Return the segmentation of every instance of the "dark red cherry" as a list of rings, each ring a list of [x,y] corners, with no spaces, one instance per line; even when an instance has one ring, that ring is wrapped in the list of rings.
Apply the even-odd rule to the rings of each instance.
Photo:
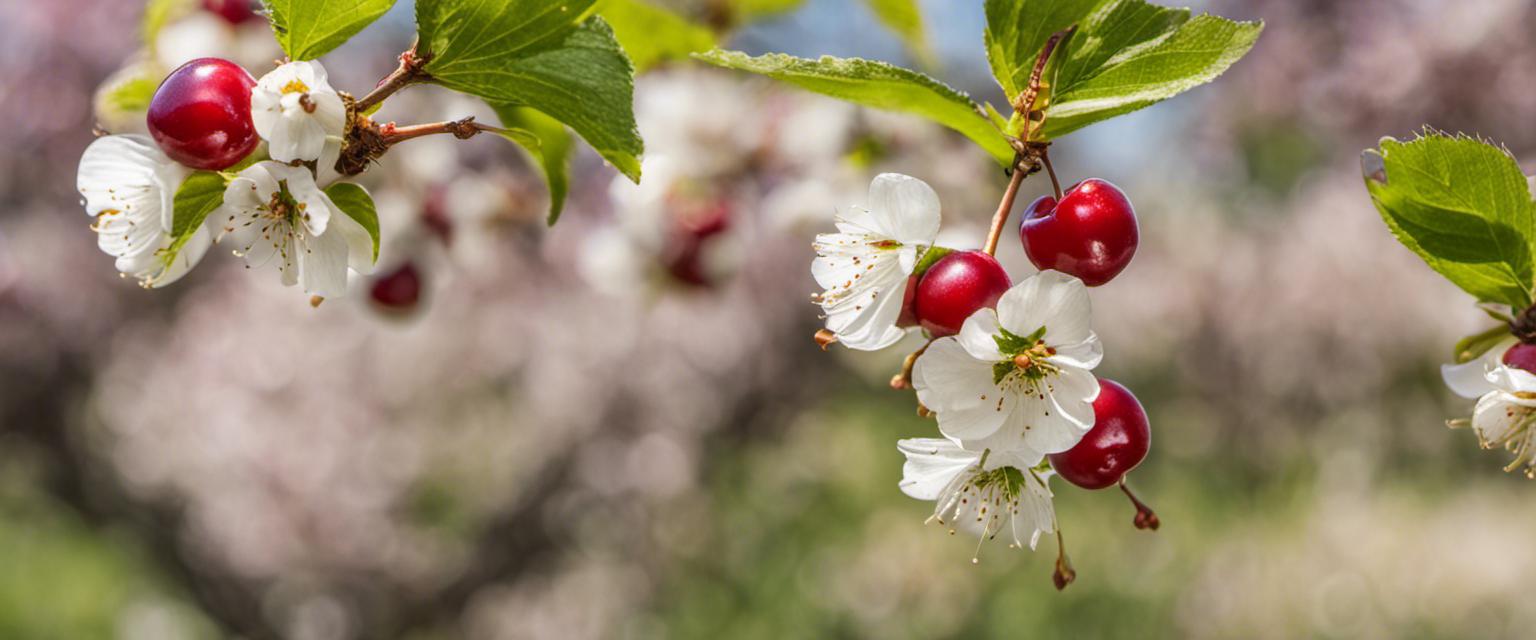
[[[966,319],[979,309],[993,306],[1012,283],[1005,270],[992,256],[980,251],[956,251],[938,260],[923,275],[918,283],[914,311],[920,325],[936,338],[957,334]]]
[[[187,62],[170,74],[157,89],[148,108],[147,121],[149,130],[156,142],[170,158],[193,169],[220,170],[234,165],[251,153],[260,142],[251,119],[251,92],[256,82],[247,71],[235,63],[220,58],[200,58]]]
[[[430,189],[425,199],[421,214],[421,222],[428,232],[445,246],[451,246],[453,238],[454,227],[452,218],[448,210],[447,197],[447,188],[440,185]]]
[[[662,262],[668,273],[677,281],[689,286],[706,287],[714,284],[704,258],[706,246],[710,239],[723,233],[730,227],[730,203],[723,198],[681,211],[674,219],[667,246],[663,249]]]
[[[897,320],[897,326],[903,328],[918,327],[919,323],[915,306],[918,287],[920,279],[918,275],[914,274],[908,278],[904,294],[902,309]]]
[[[374,276],[370,288],[370,299],[379,308],[394,312],[408,312],[416,309],[421,299],[424,281],[421,273],[412,261],[407,261],[392,270]]]
[[[1052,468],[1068,482],[1087,489],[1102,489],[1116,484],[1127,473],[1144,460],[1150,448],[1150,431],[1148,418],[1142,406],[1133,394],[1123,386],[1111,380],[1100,378],[1100,395],[1094,402],[1095,424],[1079,443],[1067,451],[1048,455]]]
[[[203,0],[204,9],[219,16],[232,25],[239,25],[257,16],[252,7],[252,0]]]
[[[1502,357],[1502,362],[1506,365],[1529,372],[1536,373],[1536,345],[1520,343],[1509,348]]]
[[[1101,285],[1111,280],[1129,264],[1139,243],[1139,230],[1131,203],[1122,191],[1109,182],[1099,179],[1088,179],[1072,187],[1058,202],[1049,196],[1039,198],[1027,207],[1020,229],[1021,240],[1028,256],[1035,266],[1043,270],[1052,269],[1078,277],[1089,286]]]

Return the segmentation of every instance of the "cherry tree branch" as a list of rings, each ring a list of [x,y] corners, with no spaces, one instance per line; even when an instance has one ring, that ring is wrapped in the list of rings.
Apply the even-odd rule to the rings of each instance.
[[[409,85],[425,81],[429,77],[423,69],[429,57],[417,54],[417,45],[413,44],[411,48],[399,55],[399,66],[387,76],[371,91],[353,104],[354,112],[361,114],[367,112],[393,94]]]
[[[506,132],[503,128],[475,122],[473,115],[458,120],[414,125],[398,126],[392,123],[380,126],[380,134],[385,144],[391,146],[410,139],[437,134],[450,134],[459,139],[468,139],[482,132],[492,132],[497,133]]]

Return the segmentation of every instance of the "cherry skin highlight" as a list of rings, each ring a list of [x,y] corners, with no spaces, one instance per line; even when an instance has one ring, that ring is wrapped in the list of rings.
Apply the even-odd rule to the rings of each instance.
[[[414,310],[420,302],[424,282],[422,275],[413,262],[407,260],[392,271],[376,276],[372,281],[369,292],[370,300],[379,308],[394,312],[408,312]]]
[[[1520,343],[1509,348],[1503,355],[1501,359],[1505,365],[1532,373],[1536,373],[1536,345]]]
[[[171,73],[157,89],[148,108],[147,123],[151,135],[167,156],[186,166],[206,170],[221,170],[234,165],[251,153],[260,142],[251,119],[251,93],[256,81],[248,72],[235,63],[220,58],[201,58],[189,61]]]
[[[251,0],[202,0],[204,9],[219,16],[232,25],[238,25],[257,17],[251,6]]]
[[[1048,195],[1035,200],[1026,210],[1020,228],[1021,241],[1032,263],[1041,270],[1052,269],[1078,277],[1089,286],[1098,286],[1110,281],[1130,263],[1139,243],[1139,229],[1131,203],[1122,191],[1109,182],[1094,178],[1076,184],[1058,201]]]
[[[956,251],[940,259],[931,266],[918,282],[913,308],[919,324],[935,338],[957,334],[966,319],[979,309],[994,306],[998,300],[1012,285],[1010,278],[994,257],[982,251]]]
[[[1088,489],[1101,489],[1114,485],[1145,459],[1150,447],[1150,430],[1148,418],[1142,406],[1133,394],[1122,385],[1107,379],[1100,379],[1100,394],[1093,404],[1095,415],[1095,424],[1081,441],[1070,450],[1048,455],[1052,468],[1065,479],[1075,485]]]

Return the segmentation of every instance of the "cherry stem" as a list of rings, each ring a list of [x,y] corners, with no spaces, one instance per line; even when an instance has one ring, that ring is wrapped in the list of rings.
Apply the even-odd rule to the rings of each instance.
[[[451,134],[460,139],[468,139],[483,131],[502,132],[506,129],[475,122],[473,115],[459,120],[414,125],[400,126],[387,124],[380,127],[380,135],[386,145],[393,145],[410,139],[437,134]]]
[[[1063,590],[1075,580],[1076,573],[1065,550],[1064,537],[1061,529],[1058,525],[1056,532],[1058,547],[1058,553],[1053,574],[1053,582],[1058,591]]]
[[[1063,193],[1056,174],[1049,158],[1048,151],[1045,147],[1040,150],[1040,158],[1046,170],[1051,182],[1055,198],[1058,202],[1062,199]]]
[[[890,384],[893,389],[900,390],[912,387],[912,373],[916,362],[926,351],[936,339],[930,339],[923,346],[906,356],[899,374],[892,379]]]
[[[989,255],[994,255],[1002,234],[1003,228],[1009,216],[1018,192],[1021,183],[1028,172],[1021,167],[1021,158],[1016,157],[1012,170],[1011,177],[998,208],[993,217],[983,252]]]
[[[1137,510],[1133,523],[1137,529],[1156,531],[1160,525],[1160,520],[1152,509],[1135,495],[1126,483],[1123,476],[1119,482],[1119,487],[1130,500]]]
[[[417,54],[417,45],[413,44],[410,49],[400,54],[398,67],[381,81],[371,92],[356,101],[353,106],[356,113],[366,113],[391,95],[407,86],[424,80],[427,76],[423,70],[428,57]]]

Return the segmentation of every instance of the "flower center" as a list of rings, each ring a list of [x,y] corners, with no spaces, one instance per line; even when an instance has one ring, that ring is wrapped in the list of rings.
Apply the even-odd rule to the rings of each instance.
[[[279,188],[272,196],[268,203],[261,208],[266,217],[296,227],[303,221],[307,221],[309,217],[306,204],[296,200],[289,191],[285,180],[279,182]]]
[[[1056,349],[1045,344],[1043,338],[1047,328],[1043,326],[1027,336],[1019,336],[999,327],[1000,334],[994,337],[1000,351],[1007,359],[993,364],[994,384],[1001,386],[1011,378],[1019,382],[1032,384],[1058,372],[1060,368],[1046,360],[1056,354]]]
[[[293,93],[307,93],[311,90],[305,83],[298,79],[294,79],[281,87],[280,92],[285,95]]]
[[[1524,466],[1527,478],[1536,479],[1536,410],[1511,403],[1504,405],[1503,410],[1514,423],[1508,430],[1494,438],[1479,437],[1484,448],[1501,447],[1515,454],[1514,459],[1505,468],[1505,472],[1512,472]],[[1512,395],[1528,399],[1532,394],[1525,392],[1516,392]]]

